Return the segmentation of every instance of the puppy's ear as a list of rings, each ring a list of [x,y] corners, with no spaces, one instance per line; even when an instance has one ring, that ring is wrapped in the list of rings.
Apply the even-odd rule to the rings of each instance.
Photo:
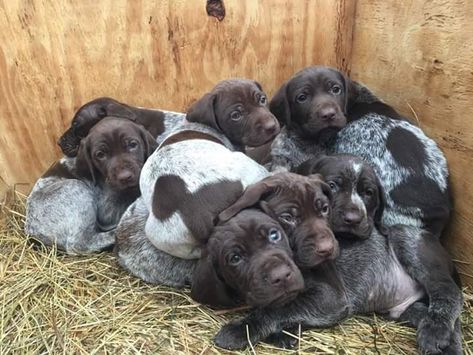
[[[106,105],[105,111],[106,109],[106,116],[110,116],[115,117],[128,119],[136,123],[137,117],[134,111],[128,105],[124,104],[121,103],[110,98],[110,102]]]
[[[316,158],[312,158],[307,160],[298,166],[295,171],[298,174],[302,175],[307,176],[319,173],[321,169],[325,164],[329,157],[325,156],[321,156],[323,157]],[[322,179],[323,181],[323,176]]]
[[[186,117],[187,121],[200,123],[211,127],[221,132],[221,130],[218,124],[215,112],[215,107],[216,95],[212,93],[206,93],[202,98],[197,101],[188,109]]]
[[[196,268],[193,273],[191,292],[192,299],[200,303],[216,307],[229,307],[237,305],[236,297],[232,297],[231,292],[217,273],[217,265],[213,262],[213,258],[207,250],[198,262]]]
[[[140,136],[144,145],[144,161],[157,149],[158,145],[155,139],[148,130],[141,126],[139,126]]]
[[[76,170],[79,175],[92,180],[95,185],[96,179],[97,172],[93,163],[90,150],[90,145],[89,141],[86,137],[81,140],[75,163],[76,167]]]
[[[274,95],[271,100],[269,106],[271,113],[276,117],[279,122],[281,126],[285,125],[289,126],[291,122],[291,114],[290,109],[287,92],[287,82],[285,82]]]
[[[259,90],[263,91],[262,85],[258,82],[259,81],[254,80],[255,85],[257,86]]]
[[[354,104],[357,98],[358,98],[360,85],[354,81],[352,80],[347,76],[339,72],[345,87],[344,94],[345,98],[344,113],[346,115],[350,109]]]
[[[320,182],[321,189],[325,196],[326,195],[330,202],[331,200],[332,202],[333,194],[332,196],[332,191],[329,185],[322,180]],[[321,178],[322,178],[322,176],[318,174],[316,175]]]
[[[263,195],[275,189],[277,185],[278,178],[274,176],[269,176],[261,181],[247,187],[243,194],[234,204],[230,206],[219,214],[218,217],[219,222],[223,222],[227,221],[242,210],[246,208],[256,204],[260,199]]]
[[[386,228],[382,222],[383,212],[384,214],[384,209],[386,204],[386,200],[384,190],[379,181],[378,177],[376,177],[376,181],[378,189],[378,205],[374,215],[374,221],[375,227],[383,234],[387,233],[386,232]]]

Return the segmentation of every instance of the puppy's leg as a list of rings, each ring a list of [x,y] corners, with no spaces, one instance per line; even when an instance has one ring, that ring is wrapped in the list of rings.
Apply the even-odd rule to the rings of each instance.
[[[410,322],[417,323],[417,338],[419,346],[422,352],[431,353],[438,353],[449,347],[455,341],[454,328],[462,309],[462,293],[452,277],[454,270],[453,264],[447,252],[433,235],[419,229],[405,226],[397,226],[390,229],[389,238],[397,257],[410,276],[423,286],[429,298],[429,305],[423,318],[419,312],[423,309],[418,305],[411,309]]]
[[[253,345],[275,333],[278,333],[285,329],[297,327],[299,325],[311,327],[327,327],[335,324],[345,318],[350,314],[350,308],[343,288],[336,284],[329,283],[316,282],[306,286],[306,290],[298,296],[295,300],[288,304],[279,308],[263,308],[252,311],[248,316],[241,320],[236,321],[223,326],[214,339],[215,343],[220,347],[227,349],[242,349],[248,346],[248,338]]]
[[[144,231],[146,221],[149,213],[140,196],[126,211],[117,228],[117,242],[115,250],[120,265],[132,274],[147,282],[155,284],[161,284],[173,287],[183,287],[191,283],[192,276],[197,260],[189,260],[177,258],[170,255],[155,248],[153,244],[148,239]]]
[[[279,348],[286,349],[291,349],[295,348],[298,344],[298,339],[294,336],[298,336],[299,332],[299,327],[292,327],[290,328],[284,329],[284,331],[272,334],[264,340],[264,342],[272,345]],[[293,336],[289,335],[285,332],[291,333]]]
[[[103,250],[113,246],[115,239],[113,231],[101,233],[96,230],[97,206],[93,188],[85,182],[74,179],[63,179],[55,177],[49,177],[39,179],[28,198],[25,229],[26,233],[36,238],[46,245],[56,245],[58,249],[70,254],[86,254]]]

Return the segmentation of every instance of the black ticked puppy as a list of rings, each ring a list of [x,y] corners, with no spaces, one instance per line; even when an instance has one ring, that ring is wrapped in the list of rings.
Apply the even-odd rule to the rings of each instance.
[[[377,177],[372,169],[364,169],[365,163],[360,158],[346,154],[340,154],[332,156],[326,156],[319,159],[311,159],[302,164],[298,169],[298,173],[304,175],[308,175],[317,173],[322,175],[333,193],[331,226],[334,233],[338,235],[354,236],[363,239],[368,238],[371,234],[374,226],[381,228],[381,222],[384,206],[384,201],[383,192]]]

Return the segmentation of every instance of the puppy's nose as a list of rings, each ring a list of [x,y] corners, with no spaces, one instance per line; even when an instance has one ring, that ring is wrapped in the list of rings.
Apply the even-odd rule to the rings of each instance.
[[[332,238],[327,236],[328,237],[325,237],[317,243],[316,248],[316,253],[321,256],[324,257],[330,256],[334,251],[335,250],[335,246]]]
[[[293,276],[293,272],[287,265],[283,264],[276,267],[271,270],[268,278],[271,285],[275,286],[279,286],[285,284],[285,282],[289,281]]]
[[[363,217],[362,217],[361,213],[360,213],[356,211],[348,211],[343,215],[343,219],[346,224],[353,225],[357,225],[361,223]]]
[[[273,135],[278,132],[279,126],[276,120],[268,122],[262,126],[262,128],[263,132],[267,135]]]
[[[119,172],[117,176],[118,181],[123,184],[129,183],[132,181],[133,177],[133,175],[131,171],[127,170],[123,170]]]
[[[320,117],[324,120],[329,121],[334,119],[336,114],[336,112],[335,108],[331,107],[327,107],[320,110]]]

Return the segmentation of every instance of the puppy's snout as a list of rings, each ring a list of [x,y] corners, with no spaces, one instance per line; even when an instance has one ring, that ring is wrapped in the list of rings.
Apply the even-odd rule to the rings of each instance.
[[[352,211],[348,211],[343,214],[343,219],[344,223],[353,226],[355,226],[360,224],[363,218],[363,217],[360,211],[354,210],[350,210]]]
[[[126,169],[121,171],[117,174],[117,179],[121,184],[126,185],[132,183],[134,179],[134,175],[131,171]]]
[[[276,286],[280,286],[285,285],[288,281],[289,283],[294,276],[294,273],[290,267],[287,265],[283,264],[276,267],[271,270],[268,276],[268,279],[271,285]]]
[[[333,107],[325,107],[320,110],[319,114],[322,119],[326,121],[331,121],[335,119],[337,113],[335,108]]]

